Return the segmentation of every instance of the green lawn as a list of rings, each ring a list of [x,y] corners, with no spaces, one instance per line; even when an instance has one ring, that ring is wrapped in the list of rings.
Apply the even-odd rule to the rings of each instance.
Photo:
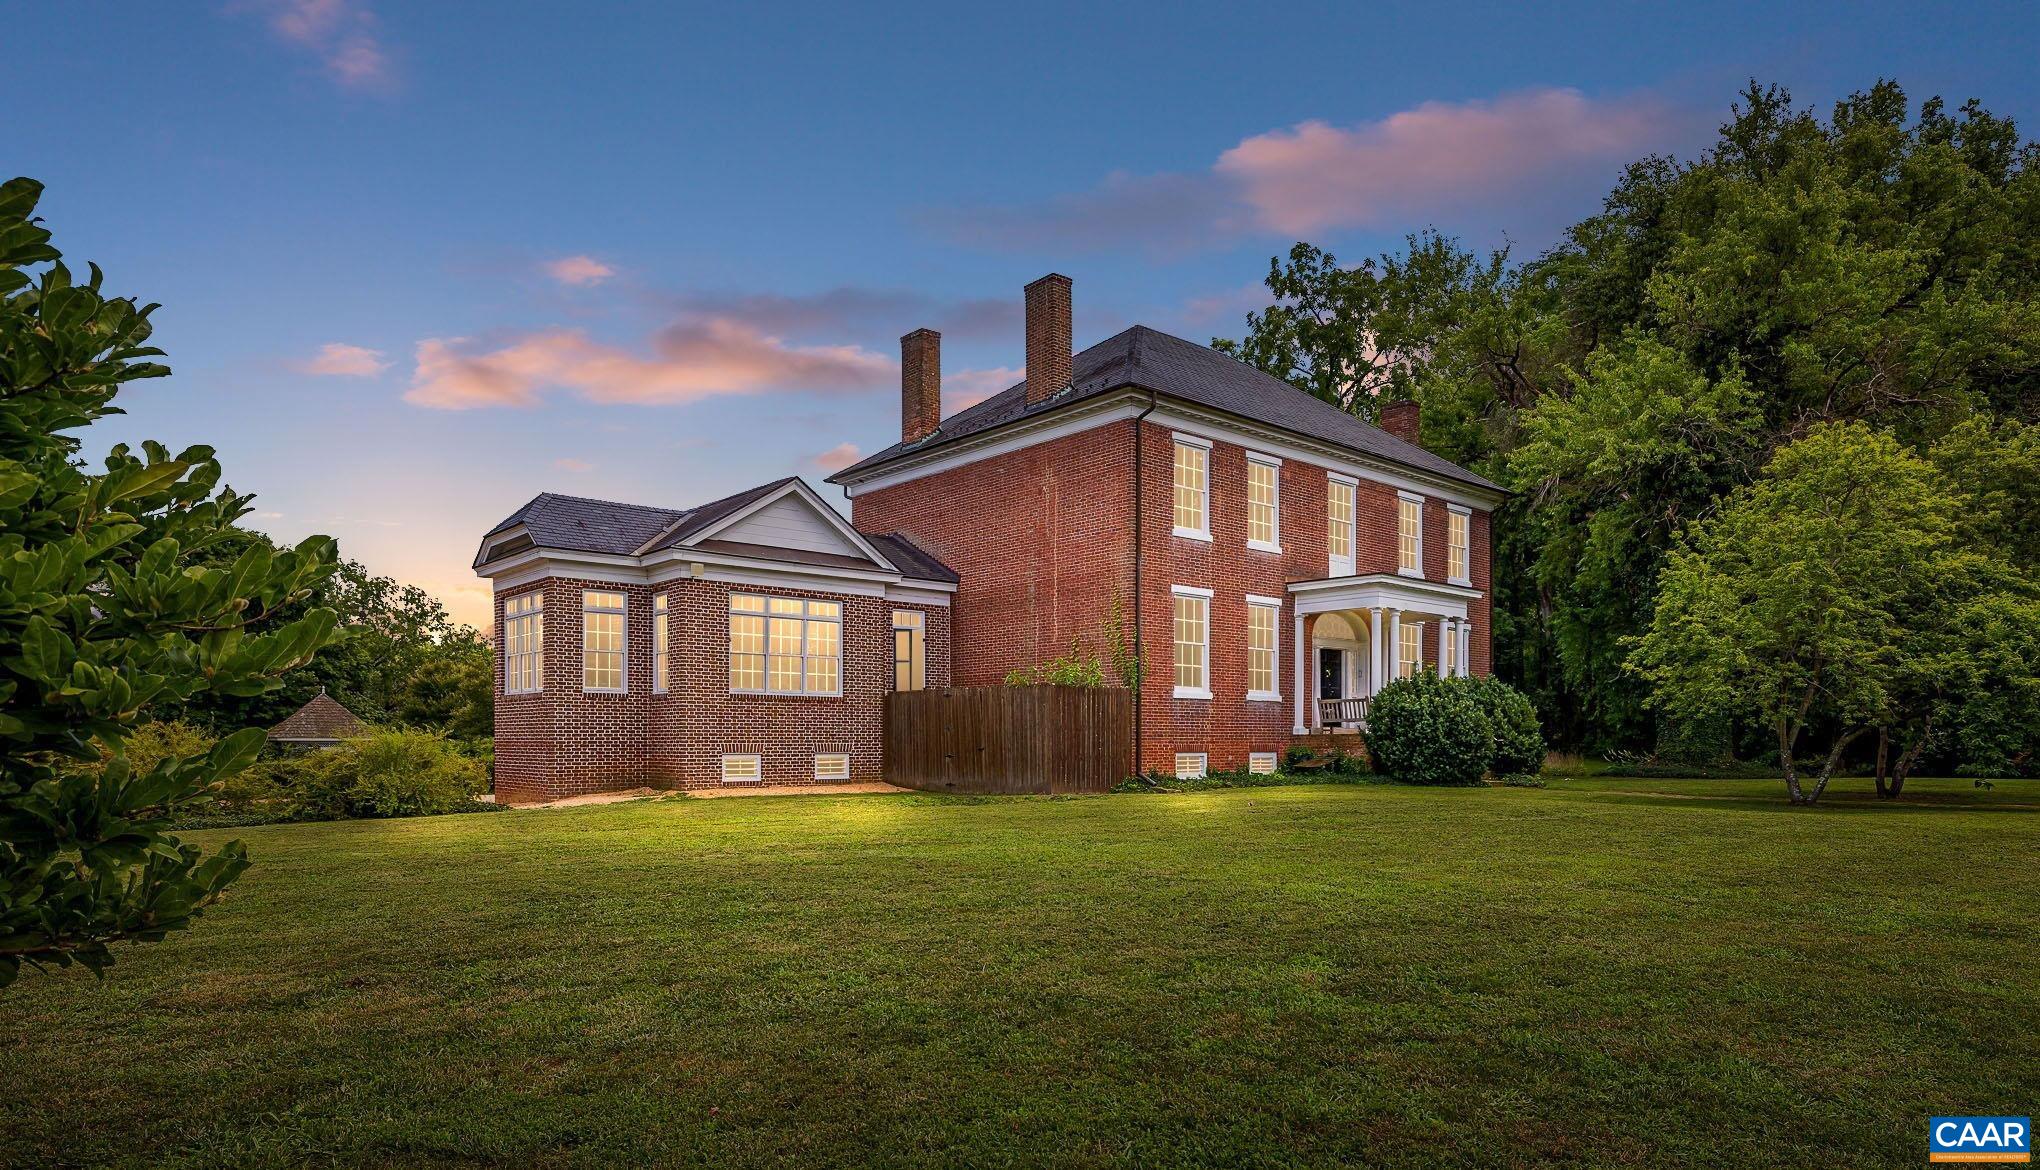
[[[241,830],[257,861],[230,901],[174,942],[123,953],[111,977],[29,975],[0,998],[0,1162],[19,1165],[628,1164],[1392,1165],[1921,1165],[1930,1113],[2030,1113],[2039,1102],[2040,782],[1921,782],[1917,800],[1880,806],[1847,780],[1832,807],[1789,809],[1778,783],[1567,780],[1545,790],[1307,787],[1093,798],[812,797],[652,802],[578,809]]]

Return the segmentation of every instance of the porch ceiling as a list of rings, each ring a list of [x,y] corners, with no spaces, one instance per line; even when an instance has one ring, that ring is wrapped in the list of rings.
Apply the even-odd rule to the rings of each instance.
[[[1461,620],[1468,616],[1468,603],[1481,597],[1479,590],[1393,574],[1370,574],[1292,582],[1286,587],[1294,599],[1297,615],[1339,611],[1381,608]]]

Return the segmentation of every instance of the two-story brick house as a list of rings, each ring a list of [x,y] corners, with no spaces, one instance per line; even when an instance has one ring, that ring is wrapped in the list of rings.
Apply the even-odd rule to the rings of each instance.
[[[1480,674],[1489,671],[1490,511],[1506,494],[1497,486],[1421,448],[1414,405],[1388,406],[1382,430],[1210,349],[1139,325],[1073,354],[1069,278],[1053,274],[1027,286],[1025,381],[947,419],[940,417],[940,335],[924,328],[902,337],[902,441],[831,476],[851,500],[848,522],[798,480],[784,480],[683,512],[542,494],[486,535],[475,568],[495,582],[498,636],[497,791],[504,800],[537,800],[604,788],[878,778],[881,705],[888,688],[999,684],[1013,668],[1038,665],[1079,644],[1100,655],[1114,615],[1146,668],[1134,720],[1140,766],[1186,773],[1240,765],[1267,768],[1296,736],[1360,724],[1368,697],[1388,679],[1415,670]]]

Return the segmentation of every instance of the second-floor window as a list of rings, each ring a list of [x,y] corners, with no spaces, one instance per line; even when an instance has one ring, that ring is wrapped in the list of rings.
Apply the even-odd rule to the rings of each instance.
[[[1251,548],[1279,552],[1279,482],[1280,464],[1278,459],[1251,454],[1247,455],[1248,489],[1248,543]]]
[[[1327,495],[1328,503],[1328,530],[1329,574],[1335,576],[1351,574],[1354,569],[1355,519],[1355,483],[1341,478],[1329,478]]]
[[[1402,575],[1422,576],[1422,538],[1423,506],[1421,498],[1407,493],[1400,493],[1398,497],[1398,570]]]
[[[925,616],[921,611],[895,610],[892,615],[894,641],[895,691],[919,690],[925,688]]]
[[[1470,511],[1455,505],[1448,508],[1448,525],[1447,576],[1449,582],[1464,585],[1470,583],[1469,535],[1470,525]]]
[[[533,591],[507,600],[504,605],[504,693],[533,693],[541,691],[543,686],[543,592]]]
[[[1179,436],[1174,443],[1173,486],[1173,528],[1176,535],[1209,540],[1209,445],[1197,440]]]
[[[1174,677],[1175,697],[1209,698],[1209,591],[1180,586],[1173,591]]]
[[[583,592],[583,626],[584,692],[625,692],[626,616],[626,597],[622,592],[587,590]]]
[[[670,649],[668,594],[661,593],[655,596],[653,611],[653,689],[655,693],[665,693],[668,689],[668,661]]]
[[[739,693],[802,694],[835,696],[841,694],[841,603],[832,601],[739,594],[730,595],[730,691]]]

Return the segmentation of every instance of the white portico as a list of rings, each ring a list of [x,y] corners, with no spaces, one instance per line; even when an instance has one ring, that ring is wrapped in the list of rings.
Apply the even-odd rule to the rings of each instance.
[[[1370,574],[1294,582],[1287,587],[1293,601],[1295,663],[1295,734],[1322,729],[1358,729],[1365,721],[1368,699],[1389,681],[1427,668],[1441,675],[1467,675],[1471,644],[1470,604],[1482,595],[1475,589],[1392,574]]]

